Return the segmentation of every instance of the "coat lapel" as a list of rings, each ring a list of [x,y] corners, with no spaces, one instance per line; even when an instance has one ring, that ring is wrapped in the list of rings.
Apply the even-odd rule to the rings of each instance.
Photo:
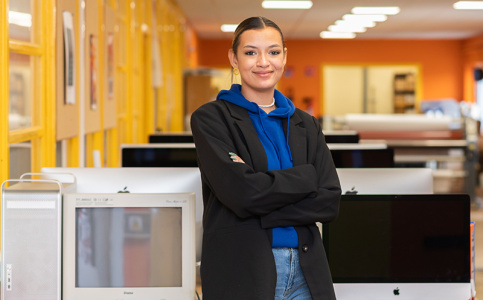
[[[235,123],[239,128],[242,134],[248,149],[250,156],[252,167],[257,171],[264,171],[268,170],[268,161],[265,153],[265,149],[259,139],[256,131],[249,116],[248,112],[246,109],[231,103],[225,101],[229,111],[235,122]]]
[[[296,110],[296,112],[290,117],[289,132],[289,144],[293,160],[293,165],[295,166],[307,163],[307,135],[305,127],[303,127],[302,119],[301,119]],[[285,119],[283,123],[284,125],[284,130],[286,130],[287,120]]]

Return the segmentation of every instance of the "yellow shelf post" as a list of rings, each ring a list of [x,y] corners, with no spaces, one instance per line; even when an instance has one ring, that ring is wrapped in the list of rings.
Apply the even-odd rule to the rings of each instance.
[[[7,67],[9,62],[8,26],[8,0],[0,1],[0,13],[2,16],[0,19],[0,65],[3,67],[0,67],[0,133],[0,181],[2,182],[8,179],[9,175],[9,154],[8,131],[9,125],[8,116],[9,108],[8,104],[9,94],[9,72]]]

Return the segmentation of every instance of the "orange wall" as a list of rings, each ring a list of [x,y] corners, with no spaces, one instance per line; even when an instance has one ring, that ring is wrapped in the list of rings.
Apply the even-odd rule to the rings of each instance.
[[[452,98],[463,101],[463,72],[464,68],[463,51],[464,41],[458,40],[287,40],[288,56],[287,68],[293,71],[291,78],[283,77],[280,83],[280,90],[287,95],[292,88],[293,100],[298,107],[302,107],[302,99],[307,96],[314,100],[314,111],[319,113],[322,100],[320,82],[320,69],[323,64],[355,64],[359,65],[376,64],[416,64],[421,66],[422,76],[422,99]],[[198,53],[199,65],[203,67],[229,67],[227,52],[231,45],[231,40],[200,40],[198,47]]]
[[[469,39],[465,40],[463,44],[464,70],[464,99],[471,99],[473,102],[476,97],[475,92],[475,84],[473,72],[474,68],[483,68],[483,35]]]
[[[185,52],[187,62],[187,66],[190,68],[196,68],[199,66],[198,55],[197,51],[199,47],[199,44],[200,40],[198,36],[191,26],[187,23],[185,34],[185,41],[186,47]]]

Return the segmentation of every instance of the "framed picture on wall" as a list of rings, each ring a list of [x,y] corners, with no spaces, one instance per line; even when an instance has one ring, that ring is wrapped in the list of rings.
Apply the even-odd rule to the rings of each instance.
[[[114,33],[110,31],[107,35],[107,80],[108,84],[107,89],[107,98],[110,100],[114,99]]]
[[[65,85],[65,104],[75,104],[75,72],[74,68],[75,64],[75,41],[74,36],[72,14],[67,11],[63,11],[63,20],[64,28],[63,26],[64,36],[64,63]]]
[[[93,111],[97,109],[97,100],[98,102],[97,95],[97,37],[92,33],[89,37],[89,54],[90,88],[90,107]]]

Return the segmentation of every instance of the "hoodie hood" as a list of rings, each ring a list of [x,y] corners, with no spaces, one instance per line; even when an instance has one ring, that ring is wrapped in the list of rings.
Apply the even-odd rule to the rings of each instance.
[[[255,102],[251,102],[244,97],[241,92],[241,84],[233,84],[229,90],[221,90],[217,96],[216,100],[222,99],[244,108],[250,112],[258,115],[261,110]],[[275,89],[274,94],[276,109],[270,112],[270,117],[288,118],[294,114],[295,107],[291,100],[284,96],[282,93]]]
[[[264,147],[267,155],[269,170],[283,169],[288,168],[293,166],[293,160],[289,144],[289,136],[290,118],[295,111],[295,107],[293,103],[279,91],[275,90],[274,94],[276,109],[272,111],[268,114],[260,108],[257,104],[246,99],[241,92],[241,85],[237,84],[233,84],[229,90],[221,90],[217,97],[217,100],[221,99],[247,109],[251,120],[257,132],[258,136]],[[285,135],[282,125],[282,119],[287,119],[286,135]]]

